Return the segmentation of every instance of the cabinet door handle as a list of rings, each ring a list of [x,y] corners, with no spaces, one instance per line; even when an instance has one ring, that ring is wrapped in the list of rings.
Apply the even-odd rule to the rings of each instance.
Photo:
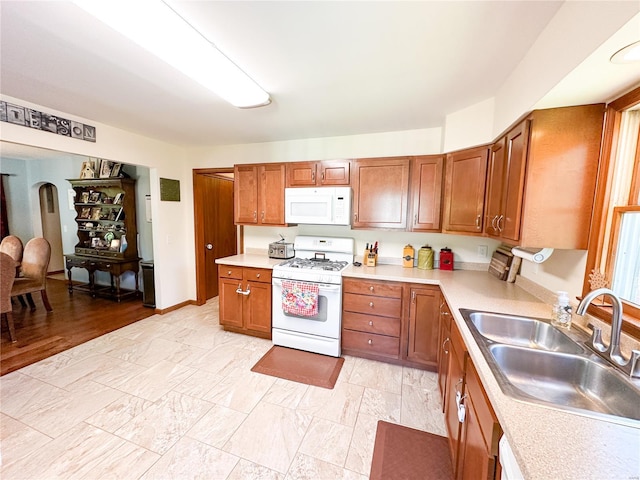
[[[242,286],[241,283],[239,283],[237,288],[236,291],[237,294],[243,294]]]
[[[480,227],[481,216],[480,214],[476,216],[475,225],[476,223],[476,228],[479,229]]]
[[[496,214],[492,219],[491,221],[491,225],[494,231],[496,231],[497,230],[496,221],[498,217]]]
[[[315,172],[316,171],[312,172],[311,177],[311,179],[314,183],[315,181]]]
[[[354,214],[354,221],[357,222],[358,220],[358,216],[357,212],[355,213]]]
[[[448,337],[443,341],[442,345],[442,349],[444,353],[448,355],[449,354],[449,350],[447,350],[445,346],[446,346],[447,343],[450,342],[450,338]]]
[[[325,179],[325,174],[324,169],[321,173],[321,180],[324,181]]]
[[[500,215],[500,216],[497,221],[498,232],[502,232],[503,230],[504,223],[501,227],[501,221],[505,220],[504,219],[504,215]]]
[[[263,210],[261,213],[261,219],[263,222],[265,217],[265,213]]]
[[[241,294],[247,296],[250,294],[250,286],[248,283],[247,288],[246,292],[241,289],[241,284],[239,284],[239,286],[237,290],[236,289],[236,293]]]
[[[412,303],[415,303],[416,299],[416,292],[414,291],[412,291],[411,295],[411,299]]]
[[[253,219],[256,220],[257,220],[257,211],[254,211],[253,214]]]
[[[414,225],[418,224],[417,223],[417,214],[415,214],[414,217]]]

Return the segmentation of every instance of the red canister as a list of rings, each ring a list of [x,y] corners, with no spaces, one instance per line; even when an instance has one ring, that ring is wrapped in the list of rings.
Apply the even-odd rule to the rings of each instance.
[[[446,247],[440,250],[439,268],[442,270],[454,270],[454,255],[450,248]]]

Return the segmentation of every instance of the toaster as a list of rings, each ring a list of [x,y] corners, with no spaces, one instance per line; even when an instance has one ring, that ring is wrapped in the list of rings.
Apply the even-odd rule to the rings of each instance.
[[[280,241],[269,244],[268,253],[268,257],[276,259],[288,259],[294,257],[295,255],[294,247],[293,243],[287,243]]]

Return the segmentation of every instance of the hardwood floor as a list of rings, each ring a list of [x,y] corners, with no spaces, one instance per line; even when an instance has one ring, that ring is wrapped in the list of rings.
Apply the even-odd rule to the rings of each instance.
[[[39,293],[32,295],[37,308],[33,313],[28,307],[23,307],[16,301],[13,307],[13,316],[16,329],[17,343],[11,343],[6,320],[2,319],[0,350],[0,376],[31,364],[112,331],[153,315],[154,308],[143,307],[141,298],[125,300],[119,303],[112,300],[100,298],[94,299],[86,293],[80,292],[68,293],[66,281],[48,278],[47,291],[49,300],[53,308],[53,312],[46,312]]]

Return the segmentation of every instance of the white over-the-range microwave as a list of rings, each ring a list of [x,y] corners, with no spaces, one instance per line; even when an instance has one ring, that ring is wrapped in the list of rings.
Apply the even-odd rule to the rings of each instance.
[[[312,187],[310,188],[285,188],[285,219],[286,223],[301,224],[330,225],[351,225],[351,213],[352,191],[350,187]]]

